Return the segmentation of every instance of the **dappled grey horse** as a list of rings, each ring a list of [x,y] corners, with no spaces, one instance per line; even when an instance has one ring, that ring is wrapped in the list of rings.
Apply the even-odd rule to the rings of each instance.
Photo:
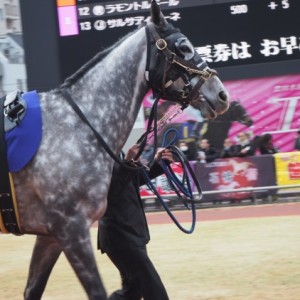
[[[228,109],[228,95],[217,74],[204,63],[186,37],[165,20],[157,4],[153,1],[151,7],[151,21],[119,41],[109,49],[95,57],[72,76],[59,88],[39,95],[43,122],[43,137],[37,153],[27,166],[13,176],[18,204],[21,233],[37,235],[31,261],[27,284],[24,294],[25,299],[40,299],[46,286],[49,275],[61,252],[65,254],[90,299],[107,299],[106,292],[99,275],[90,239],[89,227],[105,213],[106,201],[114,161],[98,142],[93,132],[78,116],[66,100],[66,93],[75,101],[96,131],[100,133],[110,149],[117,155],[126,141],[133,126],[143,99],[150,87],[163,98],[187,104],[196,104],[206,118],[213,118]]]

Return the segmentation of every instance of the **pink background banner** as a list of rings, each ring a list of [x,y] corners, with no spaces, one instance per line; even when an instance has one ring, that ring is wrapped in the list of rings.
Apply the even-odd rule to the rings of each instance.
[[[250,133],[252,137],[261,135],[265,133],[272,133],[274,144],[281,152],[288,152],[294,150],[294,143],[296,136],[296,132],[300,127],[300,75],[288,75],[286,76],[281,76],[240,80],[223,82],[231,97],[231,102],[238,102],[245,110],[253,122],[250,127],[236,121],[232,121],[231,126],[227,134],[231,138],[235,141],[237,134],[241,131],[245,131]],[[205,122],[198,111],[189,107],[175,117],[168,123],[177,124],[191,122],[205,123]],[[153,102],[150,91],[144,99],[144,108],[146,121]],[[161,101],[161,113],[167,114],[174,105],[168,101]],[[213,129],[220,132],[225,125],[220,123],[220,130]],[[227,136],[221,136],[222,142]],[[212,121],[218,123],[218,118]],[[210,143],[214,144],[213,139]]]
[[[279,148],[280,152],[294,151],[294,141],[296,136],[296,132],[300,127],[300,75],[289,75],[283,76],[255,79],[251,79],[236,81],[225,82],[225,85],[231,95],[231,99],[239,101],[244,107],[253,120],[253,125],[248,128],[239,123],[234,123],[231,128],[229,134],[230,138],[235,138],[239,131],[248,131],[252,132],[253,136],[260,135],[269,132],[272,134],[275,146]]]

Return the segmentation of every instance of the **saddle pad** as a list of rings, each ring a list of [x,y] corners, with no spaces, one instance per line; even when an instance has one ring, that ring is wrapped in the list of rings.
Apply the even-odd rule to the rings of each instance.
[[[36,91],[33,91],[22,94],[22,98],[26,101],[27,105],[26,113],[20,124],[11,130],[5,133],[7,152],[7,157],[9,169],[10,172],[16,172],[22,169],[32,158],[37,151],[39,147],[41,141],[42,135],[42,121],[39,97]]]

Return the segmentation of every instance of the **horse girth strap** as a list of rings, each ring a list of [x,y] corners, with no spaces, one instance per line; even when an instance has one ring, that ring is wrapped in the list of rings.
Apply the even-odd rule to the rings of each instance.
[[[6,233],[12,233],[16,235],[21,235],[22,233],[19,227],[17,211],[15,194],[13,186],[13,182],[12,177],[9,171],[7,159],[6,144],[4,126],[4,103],[5,97],[0,99],[0,228],[1,232]]]

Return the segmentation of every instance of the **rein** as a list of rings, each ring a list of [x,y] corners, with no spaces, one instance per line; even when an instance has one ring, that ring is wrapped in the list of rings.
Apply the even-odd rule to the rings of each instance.
[[[167,177],[170,187],[176,194],[179,200],[184,204],[187,209],[191,210],[192,214],[192,222],[191,226],[188,230],[182,226],[168,207],[152,182],[148,175],[149,166],[143,165],[139,162],[130,161],[125,163],[117,156],[113,152],[99,133],[95,129],[88,120],[65,87],[59,90],[83,122],[87,124],[93,132],[97,140],[112,158],[116,162],[126,169],[137,171],[142,170],[142,173],[145,178],[146,184],[149,188],[155,194],[167,213],[179,229],[185,233],[190,234],[194,231],[196,222],[196,212],[195,203],[202,199],[202,190],[193,170],[185,156],[179,148],[170,144],[166,146],[164,141],[162,146],[168,149],[171,149],[173,156],[178,160],[182,167],[183,171],[183,178],[181,182],[173,171],[170,165],[162,160],[162,164],[163,172]],[[136,157],[140,156],[147,142],[148,134],[153,131],[155,150],[149,164],[150,166],[153,164],[156,151],[157,139],[157,107],[159,99],[156,99],[151,111],[148,123],[147,130],[138,141],[141,145],[140,150]],[[199,194],[199,199],[194,199],[189,176],[190,175]],[[167,132],[164,139],[166,141]],[[153,120],[154,121],[153,128],[152,126]]]
[[[74,102],[73,98],[67,90],[66,88],[61,88],[60,91],[64,97],[83,122],[87,124],[90,128],[94,134],[97,140],[103,147],[113,160],[121,165],[125,168],[131,170],[140,170],[145,168],[145,166],[138,166],[136,165],[132,166],[133,161],[129,161],[128,163],[124,163],[111,149],[100,134],[99,134],[86,117],[75,101]]]

